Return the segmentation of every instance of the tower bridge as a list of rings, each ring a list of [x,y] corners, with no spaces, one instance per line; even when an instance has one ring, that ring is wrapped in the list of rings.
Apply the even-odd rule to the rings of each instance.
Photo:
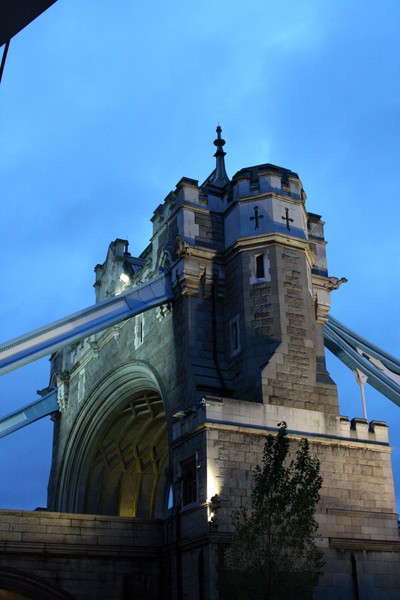
[[[48,491],[48,508],[46,512],[3,511],[2,517],[7,526],[1,539],[0,587],[23,598],[157,598],[213,600],[227,598],[227,574],[223,554],[232,536],[231,510],[250,501],[253,468],[261,461],[265,438],[284,419],[292,438],[308,437],[313,454],[319,458],[324,481],[317,516],[326,565],[314,598],[358,597],[395,598],[399,588],[399,540],[387,426],[382,422],[340,416],[336,386],[326,370],[324,345],[398,405],[400,398],[400,363],[329,316],[331,292],[345,280],[328,275],[322,217],[306,210],[306,195],[297,173],[268,163],[241,169],[230,180],[225,169],[224,141],[218,126],[214,170],[203,184],[184,176],[154,213],[151,243],[138,258],[130,255],[127,239],[111,242],[104,263],[96,266],[96,305],[0,346],[0,372],[5,373],[51,352],[50,385],[43,389],[42,398],[1,421],[2,436],[50,413],[54,422],[53,456]],[[211,498],[219,497],[218,520],[211,518]]]

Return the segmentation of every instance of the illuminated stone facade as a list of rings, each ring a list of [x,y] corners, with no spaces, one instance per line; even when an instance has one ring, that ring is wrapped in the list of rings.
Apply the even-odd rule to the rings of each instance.
[[[328,313],[331,282],[326,266],[323,224],[319,216],[306,212],[304,187],[294,172],[268,164],[242,169],[229,182],[223,165],[223,140],[217,136],[217,168],[203,185],[184,177],[154,213],[152,242],[139,258],[131,257],[125,239],[111,243],[105,263],[96,267],[96,297],[98,301],[151,278],[161,270],[170,270],[175,297],[170,304],[154,308],[53,355],[51,384],[58,386],[63,408],[54,418],[55,430],[48,513],[3,513],[4,533],[0,568],[13,567],[44,580],[66,598],[217,600],[224,597],[224,551],[232,535],[231,510],[249,502],[252,485],[252,471],[261,458],[265,436],[285,419],[291,438],[308,437],[312,453],[320,459],[324,482],[317,516],[327,565],[314,596],[318,598],[358,598],[395,599],[400,588],[399,565],[399,541],[387,429],[384,423],[340,418],[336,387],[326,372],[322,327]],[[213,517],[211,498],[221,498]]]

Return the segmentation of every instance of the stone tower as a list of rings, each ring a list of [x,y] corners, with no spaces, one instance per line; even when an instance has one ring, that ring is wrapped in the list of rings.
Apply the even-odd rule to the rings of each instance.
[[[196,454],[198,463],[196,500],[207,500],[207,436],[173,450],[174,430],[206,412],[204,405],[234,398],[250,411],[263,405],[309,410],[338,416],[337,392],[325,368],[322,326],[329,307],[329,280],[326,267],[323,225],[318,216],[306,213],[304,189],[296,173],[268,164],[242,169],[229,181],[225,169],[221,127],[217,127],[216,171],[200,186],[196,180],[183,178],[153,215],[153,235],[150,246],[136,259],[129,254],[127,240],[117,240],[110,245],[105,263],[96,267],[96,301],[120,293],[125,287],[146,281],[165,269],[171,271],[175,297],[170,305],[158,307],[90,338],[53,356],[52,381],[65,395],[64,409],[56,421],[55,446],[49,500],[52,510],[153,517],[163,515],[177,478],[186,455]]]
[[[60,412],[54,416],[55,433],[47,518],[64,531],[64,555],[83,556],[90,562],[91,587],[83,575],[72,580],[69,566],[54,559],[58,585],[74,598],[157,598],[213,600],[224,597],[224,549],[232,536],[231,510],[249,502],[255,464],[260,463],[265,437],[285,419],[291,438],[308,437],[313,452],[320,460],[324,483],[317,517],[327,565],[315,598],[395,598],[400,585],[398,574],[399,543],[387,429],[384,423],[340,417],[336,387],[326,371],[322,328],[330,307],[329,295],[337,280],[328,276],[321,216],[306,211],[306,195],[297,173],[269,164],[243,168],[229,180],[224,166],[224,141],[217,127],[216,168],[203,184],[184,177],[154,212],[152,242],[137,259],[130,255],[126,239],[111,242],[105,262],[95,268],[97,302],[167,271],[171,275],[174,294],[173,301],[140,314],[53,355],[51,381],[59,390]],[[216,495],[220,498],[216,515],[211,513]],[[107,555],[107,570],[100,561]]]

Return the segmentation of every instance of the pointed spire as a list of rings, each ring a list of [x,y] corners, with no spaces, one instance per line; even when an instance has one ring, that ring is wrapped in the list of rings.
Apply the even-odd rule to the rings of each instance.
[[[217,138],[214,142],[214,144],[217,148],[217,152],[213,155],[216,157],[216,167],[213,178],[210,183],[218,187],[223,187],[229,182],[229,178],[226,172],[224,158],[226,154],[223,149],[223,147],[225,144],[225,140],[221,138],[222,129],[219,125],[216,129],[217,134]]]

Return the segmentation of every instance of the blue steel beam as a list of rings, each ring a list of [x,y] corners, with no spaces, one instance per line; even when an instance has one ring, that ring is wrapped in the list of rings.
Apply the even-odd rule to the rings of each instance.
[[[145,283],[129,289],[123,293],[6,343],[0,346],[0,375],[8,372],[120,322],[126,319],[171,300],[173,296],[170,274],[162,274]],[[324,338],[325,346],[352,370],[359,369],[368,377],[368,382],[379,391],[400,406],[400,361],[362,338],[330,316],[324,326]],[[58,410],[57,391],[54,390],[43,398],[7,416],[0,420],[0,438]]]
[[[133,316],[148,310],[172,299],[173,295],[170,273],[163,273],[112,298],[104,301],[24,335],[0,345],[0,375],[4,374],[49,354]]]
[[[9,434],[38,420],[55,412],[59,409],[57,399],[57,390],[53,389],[52,391],[38,400],[0,419],[0,438],[4,437]]]
[[[327,323],[324,324],[324,342],[326,347],[347,366],[352,370],[359,369],[368,377],[367,382],[399,406],[400,406],[400,361],[364,339],[329,315]]]

